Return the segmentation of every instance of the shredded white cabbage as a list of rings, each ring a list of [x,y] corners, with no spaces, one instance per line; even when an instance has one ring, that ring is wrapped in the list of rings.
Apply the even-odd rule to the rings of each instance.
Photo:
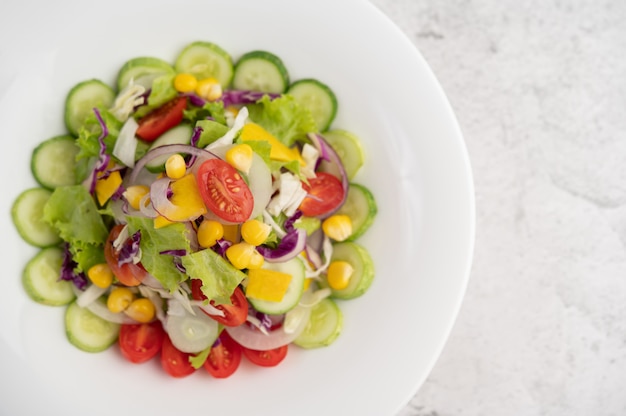
[[[300,172],[307,178],[312,178],[316,177],[315,169],[317,162],[320,153],[318,149],[311,145],[307,143],[303,147],[301,153],[302,157],[305,162],[305,166],[301,167]]]
[[[248,111],[247,107],[242,107],[239,111],[233,123],[233,126],[220,138],[219,138],[204,148],[209,151],[212,149],[232,144],[238,132],[242,129],[246,122],[248,117]]]
[[[143,104],[144,100],[142,96],[147,89],[143,86],[135,83],[131,80],[130,84],[121,91],[116,98],[110,111],[119,121],[124,122],[128,119],[133,112],[136,106]]]
[[[117,140],[116,140],[114,148],[112,152],[113,156],[117,157],[119,160],[127,166],[133,168],[135,164],[135,157],[138,141],[135,134],[139,126],[138,125],[134,118],[131,117],[126,120],[121,129]]]
[[[278,189],[278,194],[271,199],[267,207],[267,211],[272,215],[277,217],[282,211],[289,217],[293,216],[301,203],[308,193],[303,189],[301,180],[290,172],[284,172],[275,180],[275,185]]]

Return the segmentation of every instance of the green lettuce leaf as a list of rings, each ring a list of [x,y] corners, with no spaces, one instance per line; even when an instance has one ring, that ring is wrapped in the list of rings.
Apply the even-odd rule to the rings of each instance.
[[[208,299],[214,300],[216,304],[231,304],[230,297],[236,288],[246,276],[243,272],[237,269],[229,262],[211,249],[205,249],[180,258],[186,270],[188,275],[194,278],[202,280],[203,284],[201,288],[202,291]]]
[[[177,268],[175,262],[175,257],[170,255],[160,253],[170,250],[183,250],[190,251],[190,242],[187,235],[188,231],[187,227],[181,223],[175,223],[158,229],[154,229],[153,220],[148,218],[127,217],[129,232],[131,235],[140,229],[141,235],[140,246],[142,254],[141,262],[145,269],[161,283],[163,287],[172,292],[176,291],[179,284],[189,278]]]
[[[148,96],[147,103],[138,108],[134,115],[135,118],[139,118],[147,114],[151,111],[161,106],[167,102],[177,97],[178,93],[174,86],[174,80],[175,74],[164,74],[153,80],[149,95]]]
[[[270,97],[266,95],[255,104],[249,106],[249,118],[256,123],[260,125],[272,134],[284,144],[290,147],[296,142],[306,140],[306,134],[310,132],[317,132],[318,130],[314,119],[309,110],[298,104],[292,96],[284,95],[271,101]]]
[[[184,111],[184,119],[189,121],[193,124],[200,120],[205,120],[210,117],[213,121],[226,126],[227,124],[223,102],[219,101],[207,102],[201,107],[192,106],[188,109]]]
[[[201,134],[198,143],[196,147],[203,148],[212,143],[223,136],[230,129],[225,125],[212,120],[198,120],[196,123],[196,127],[200,127],[203,130]]]

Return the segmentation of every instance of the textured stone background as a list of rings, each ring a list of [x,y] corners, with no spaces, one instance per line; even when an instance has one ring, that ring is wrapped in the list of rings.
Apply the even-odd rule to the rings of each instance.
[[[399,416],[542,415],[626,415],[626,143],[626,0],[483,0],[371,0],[405,32],[431,65],[455,110],[465,136],[475,177],[477,212],[477,234],[474,265],[466,299],[448,343],[430,377]]]

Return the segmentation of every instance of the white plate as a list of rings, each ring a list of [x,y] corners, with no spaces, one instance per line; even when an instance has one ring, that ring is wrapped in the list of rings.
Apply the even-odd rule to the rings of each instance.
[[[0,5],[0,135],[3,144],[1,222],[3,276],[0,297],[0,414],[129,415],[215,414],[310,415],[330,414],[393,415],[401,409],[424,381],[442,349],[460,307],[470,270],[474,233],[474,205],[472,177],[464,142],[451,108],[429,67],[407,38],[372,5],[362,0],[300,2],[183,0],[174,3],[161,0],[85,2],[69,1],[9,4]],[[334,126],[351,130],[362,138],[368,157],[366,166],[354,180],[369,186],[380,204],[376,223],[360,241],[372,252],[378,273],[370,291],[360,299],[340,303],[345,315],[345,331],[331,348],[308,351],[293,348],[283,364],[270,370],[246,364],[231,378],[217,381],[201,371],[183,380],[168,378],[155,361],[139,366],[125,362],[114,347],[102,354],[81,353],[66,341],[62,321],[63,309],[36,305],[26,297],[19,282],[22,268],[36,250],[20,240],[8,215],[12,201],[23,189],[36,185],[28,170],[31,151],[39,141],[63,132],[62,107],[66,91],[80,80],[99,78],[112,84],[123,61],[143,54],[173,60],[180,48],[195,39],[217,42],[235,57],[251,49],[268,49],[283,58],[293,78],[315,77],[331,85],[341,104]]]

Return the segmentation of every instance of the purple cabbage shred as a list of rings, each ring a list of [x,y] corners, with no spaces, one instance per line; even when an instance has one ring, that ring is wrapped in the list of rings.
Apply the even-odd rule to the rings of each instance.
[[[140,246],[141,236],[141,232],[142,231],[138,230],[129,238],[124,242],[119,250],[118,261],[118,265],[128,264],[133,262],[134,257],[138,255]]]
[[[75,269],[76,269],[77,263],[73,259],[68,244],[64,244],[64,254],[63,261],[61,267],[60,280],[71,281],[77,288],[81,290],[85,290],[88,282],[86,276],[84,272],[77,273]]]

